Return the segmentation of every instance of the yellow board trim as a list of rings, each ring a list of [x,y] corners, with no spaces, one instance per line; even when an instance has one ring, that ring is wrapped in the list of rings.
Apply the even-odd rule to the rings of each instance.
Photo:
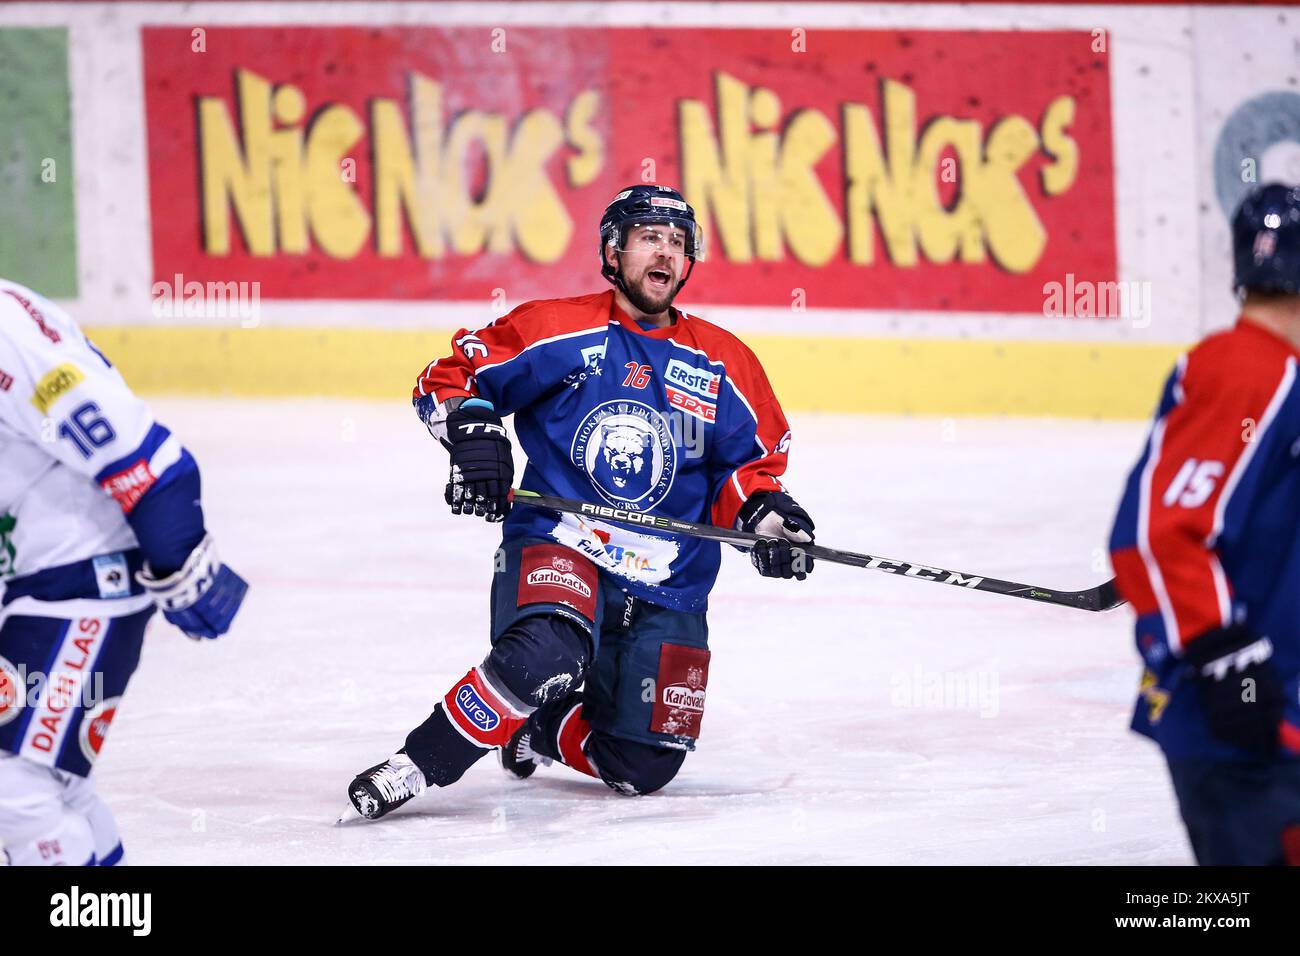
[[[1185,346],[1074,342],[887,339],[753,335],[744,338],[760,359],[785,410],[953,416],[998,415],[1140,420],[1153,414],[1162,383]],[[326,396],[407,401],[416,377],[429,361],[449,353],[451,332],[310,328],[132,327],[90,328],[88,334],[140,393],[255,397]]]

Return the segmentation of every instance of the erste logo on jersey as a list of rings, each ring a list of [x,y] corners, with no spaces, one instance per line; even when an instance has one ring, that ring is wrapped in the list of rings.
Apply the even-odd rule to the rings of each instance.
[[[578,426],[571,448],[570,457],[573,464],[585,471],[599,494],[609,503],[630,510],[642,510],[654,507],[668,494],[675,476],[677,464],[676,448],[668,423],[657,410],[639,402],[619,400],[602,403],[590,412]]]
[[[716,405],[720,391],[722,375],[706,369],[690,365],[678,359],[670,359],[665,370],[665,390],[668,401],[675,408],[708,422],[716,421]]]

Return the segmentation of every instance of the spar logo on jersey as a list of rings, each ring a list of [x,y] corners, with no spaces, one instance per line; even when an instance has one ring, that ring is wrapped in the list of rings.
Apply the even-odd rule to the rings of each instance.
[[[712,422],[716,421],[716,407],[722,378],[721,374],[690,365],[680,360],[671,359],[665,371],[665,390],[668,401],[673,407],[702,420]]]
[[[18,717],[24,707],[26,686],[22,674],[6,657],[0,656],[0,726],[4,726]]]
[[[619,400],[602,403],[584,418],[576,431],[570,453],[571,461],[586,472],[599,494],[609,503],[628,510],[640,510],[652,508],[666,497],[674,480],[677,464],[676,449],[668,423],[656,409],[638,402]]]
[[[79,732],[79,741],[81,750],[87,761],[93,764],[98,756],[120,703],[120,697],[114,697],[101,702],[83,716]]]
[[[455,699],[458,707],[462,714],[478,729],[487,732],[494,730],[499,725],[501,720],[500,716],[493,708],[489,706],[469,683],[464,683],[456,692]]]

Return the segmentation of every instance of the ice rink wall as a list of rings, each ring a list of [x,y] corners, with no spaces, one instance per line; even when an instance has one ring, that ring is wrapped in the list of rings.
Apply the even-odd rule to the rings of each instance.
[[[1177,353],[1206,332],[1232,322],[1227,213],[1254,181],[1300,180],[1300,12],[1277,6],[494,3],[19,3],[0,6],[0,215],[0,272],[66,302],[101,347],[143,391],[240,395],[342,395],[405,400],[416,372],[449,349],[453,329],[481,326],[526,299],[598,291],[596,224],[604,204],[624,185],[645,180],[679,184],[703,221],[709,248],[678,304],[737,331],[759,354],[788,410],[1145,418]]]

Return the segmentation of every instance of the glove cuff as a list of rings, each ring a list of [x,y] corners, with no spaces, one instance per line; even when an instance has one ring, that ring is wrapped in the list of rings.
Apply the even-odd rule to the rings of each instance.
[[[1187,642],[1184,647],[1182,658],[1200,674],[1219,681],[1232,672],[1240,672],[1250,666],[1267,663],[1273,657],[1273,645],[1267,637],[1259,637],[1243,625],[1233,625],[1229,627],[1212,629]]]
[[[217,553],[211,534],[207,534],[189,555],[181,569],[162,579],[155,578],[151,567],[146,561],[144,569],[135,575],[137,581],[151,595],[158,607],[165,611],[179,611],[193,606],[211,586],[222,565]]]

